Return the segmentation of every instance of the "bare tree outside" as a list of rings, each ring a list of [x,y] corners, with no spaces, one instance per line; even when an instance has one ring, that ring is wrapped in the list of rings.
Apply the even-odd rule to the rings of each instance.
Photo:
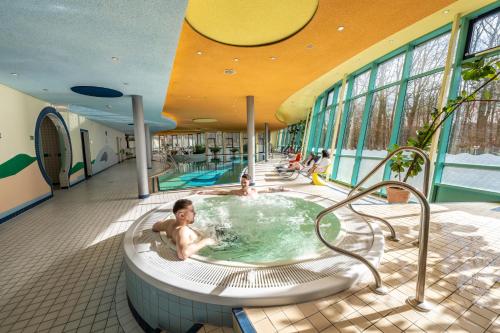
[[[491,49],[500,45],[500,12],[498,11],[477,21],[472,25],[471,30],[471,36],[468,49],[466,53],[471,54],[477,53],[486,50]]]

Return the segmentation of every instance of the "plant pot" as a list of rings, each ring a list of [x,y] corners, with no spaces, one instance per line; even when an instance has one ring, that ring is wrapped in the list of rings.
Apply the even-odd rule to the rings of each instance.
[[[410,192],[407,190],[399,187],[395,187],[389,186],[386,188],[387,192],[387,199],[388,203],[408,203],[410,195]]]

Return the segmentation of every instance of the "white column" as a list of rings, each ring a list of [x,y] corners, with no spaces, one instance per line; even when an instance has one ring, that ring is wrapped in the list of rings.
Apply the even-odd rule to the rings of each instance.
[[[139,193],[138,196],[140,199],[147,198],[149,195],[148,181],[147,166],[146,142],[144,120],[144,114],[143,109],[142,96],[136,95],[132,95],[133,118],[134,122],[134,131],[136,155],[136,163],[137,173],[138,189]]]
[[[152,168],[152,144],[151,140],[150,129],[148,124],[145,124],[145,128],[146,146],[147,166],[148,170]]]
[[[268,161],[269,151],[269,128],[268,123],[265,123],[264,126],[264,158],[266,162]]]
[[[255,137],[254,114],[254,96],[246,96],[247,114],[247,142],[248,164],[248,172],[251,179],[252,186],[255,182]]]

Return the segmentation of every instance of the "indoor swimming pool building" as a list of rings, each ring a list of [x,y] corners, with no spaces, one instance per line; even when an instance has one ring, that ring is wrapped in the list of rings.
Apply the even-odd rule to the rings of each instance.
[[[0,3],[0,332],[151,332],[188,333],[231,332],[500,332],[500,2],[492,0],[251,0],[88,0],[19,0]]]

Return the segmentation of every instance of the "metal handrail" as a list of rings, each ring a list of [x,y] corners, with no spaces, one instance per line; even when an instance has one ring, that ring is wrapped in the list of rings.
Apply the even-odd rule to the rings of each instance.
[[[367,266],[373,275],[375,280],[375,287],[371,288],[377,293],[382,294],[386,293],[382,280],[378,271],[368,260],[361,256],[352,252],[335,246],[329,243],[323,236],[320,231],[320,223],[323,217],[339,208],[349,204],[354,201],[369,195],[375,191],[386,186],[397,186],[406,189],[416,196],[421,206],[419,238],[419,253],[416,292],[416,296],[408,298],[407,302],[419,311],[429,311],[430,307],[425,301],[425,284],[428,244],[430,225],[430,207],[425,196],[421,192],[411,185],[398,181],[382,181],[370,187],[350,196],[330,207],[325,209],[318,214],[315,221],[315,227],[316,233],[319,238],[326,246],[335,251],[358,260]]]
[[[410,151],[414,152],[419,155],[424,159],[424,171],[423,190],[423,194],[425,198],[428,193],[429,176],[430,168],[430,160],[426,153],[422,149],[408,146],[404,146],[397,149],[390,153],[376,166],[360,181],[354,186],[348,194],[348,197],[352,196],[352,194],[360,188],[363,183],[364,183],[393,157],[393,156],[402,151]],[[379,221],[386,225],[389,228],[391,235],[389,239],[393,241],[400,241],[392,225],[386,220],[380,217],[375,216],[359,212],[353,208],[350,203],[348,206],[350,210],[359,215],[368,218],[374,219]]]

